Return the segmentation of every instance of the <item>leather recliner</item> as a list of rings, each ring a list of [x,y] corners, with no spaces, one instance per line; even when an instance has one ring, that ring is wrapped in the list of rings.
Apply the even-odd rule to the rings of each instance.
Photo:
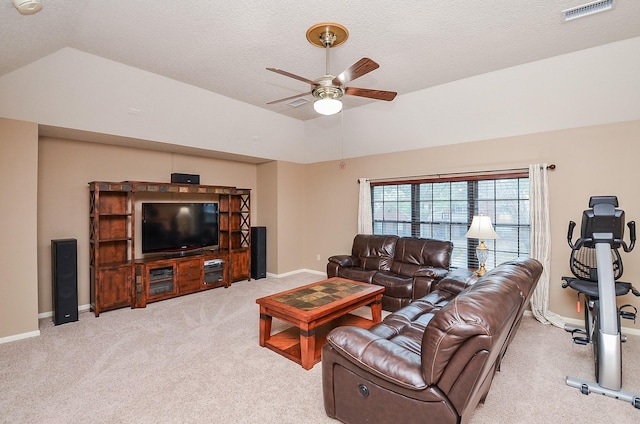
[[[366,423],[425,423],[452,424],[467,423],[479,402],[484,401],[501,360],[520,323],[521,318],[542,272],[542,266],[537,260],[527,259],[501,264],[476,282],[471,278],[464,278],[451,274],[440,281],[432,292],[388,316],[380,323],[368,329],[349,326],[338,327],[330,332],[322,352],[323,395],[326,415],[349,424]]]

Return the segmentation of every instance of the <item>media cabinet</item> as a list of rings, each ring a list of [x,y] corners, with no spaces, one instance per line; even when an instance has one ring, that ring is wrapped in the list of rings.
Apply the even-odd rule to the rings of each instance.
[[[145,307],[148,303],[219,287],[229,287],[233,282],[251,278],[250,201],[250,190],[233,187],[149,182],[95,182],[89,182],[90,196],[90,295],[91,309],[97,317],[103,311],[126,307],[137,308]],[[159,199],[167,198],[178,199],[182,196],[195,197],[204,201],[217,201],[219,205],[219,248],[215,250],[205,250],[174,256],[158,255],[136,258],[136,217],[136,194],[150,194]]]

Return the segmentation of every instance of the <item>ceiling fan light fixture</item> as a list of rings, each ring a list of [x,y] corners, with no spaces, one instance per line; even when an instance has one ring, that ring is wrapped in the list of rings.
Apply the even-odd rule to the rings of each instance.
[[[42,8],[41,0],[13,0],[14,5],[20,14],[25,15],[30,15],[38,13]]]
[[[317,113],[325,115],[332,115],[340,112],[343,107],[341,100],[345,94],[379,100],[392,101],[396,96],[397,92],[350,87],[345,86],[350,82],[380,67],[376,62],[366,57],[361,59],[336,76],[332,75],[330,69],[330,49],[343,43],[348,37],[348,30],[343,26],[336,23],[322,23],[312,26],[307,32],[307,38],[309,42],[325,49],[326,59],[326,71],[325,75],[312,81],[308,79],[277,68],[266,68],[267,70],[310,84],[311,92],[288,97],[267,103],[269,105],[293,99],[298,99],[288,105],[297,106],[296,102],[300,101],[299,97],[310,93],[314,99],[314,109]]]
[[[332,98],[319,98],[314,103],[314,110],[318,113],[325,115],[332,115],[338,113],[342,110],[342,103],[340,100]]]

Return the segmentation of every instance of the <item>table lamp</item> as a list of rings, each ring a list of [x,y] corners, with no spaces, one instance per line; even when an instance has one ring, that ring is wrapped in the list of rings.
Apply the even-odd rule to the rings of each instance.
[[[488,258],[489,250],[483,241],[486,239],[495,239],[499,237],[494,230],[489,216],[481,215],[473,217],[471,225],[465,236],[467,238],[479,239],[480,241],[476,249],[476,254],[479,264],[479,269],[475,272],[478,277],[483,276],[486,272],[485,264]]]

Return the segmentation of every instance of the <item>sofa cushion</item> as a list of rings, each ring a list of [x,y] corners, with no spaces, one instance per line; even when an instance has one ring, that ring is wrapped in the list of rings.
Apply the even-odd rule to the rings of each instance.
[[[407,276],[414,276],[415,273],[422,268],[430,267],[448,270],[450,265],[450,259],[453,248],[453,243],[449,241],[443,241],[430,239],[403,237],[397,241],[395,251],[394,259],[391,267],[391,271],[397,274]]]
[[[399,237],[391,235],[369,235],[359,234],[355,236],[352,247],[352,255],[360,260],[360,267],[366,270],[390,270],[393,259],[396,243]]]

